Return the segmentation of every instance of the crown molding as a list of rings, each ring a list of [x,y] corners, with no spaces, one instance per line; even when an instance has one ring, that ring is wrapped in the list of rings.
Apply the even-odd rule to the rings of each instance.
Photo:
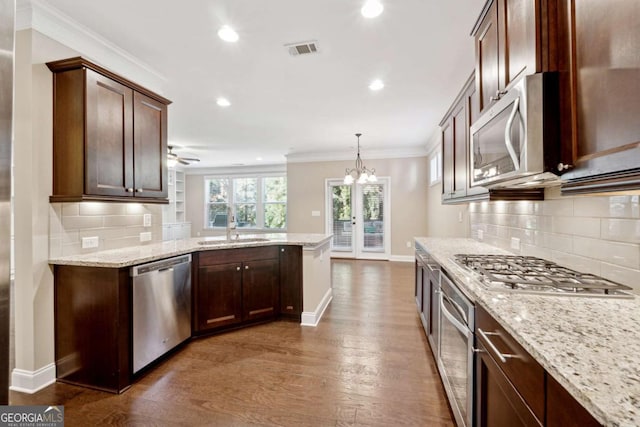
[[[18,0],[16,11],[16,30],[32,29],[78,52],[83,56],[103,65],[107,68],[125,76],[156,92],[162,93],[162,88],[168,79],[151,66],[140,60],[130,53],[78,22],[74,20],[46,2],[41,0]]]
[[[275,174],[283,174],[287,172],[286,164],[261,165],[255,165],[231,167],[192,167],[186,168],[182,171],[187,175],[199,175],[222,176],[257,176]]]
[[[287,163],[305,163],[310,162],[333,161],[354,160],[356,153],[356,149],[347,151],[317,152],[311,152],[291,153],[286,155]],[[427,147],[401,147],[390,149],[374,149],[365,151],[361,150],[361,156],[364,161],[369,160],[401,158],[424,157],[428,155]]]

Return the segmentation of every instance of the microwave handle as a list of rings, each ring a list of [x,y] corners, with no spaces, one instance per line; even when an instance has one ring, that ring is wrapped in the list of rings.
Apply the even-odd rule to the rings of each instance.
[[[516,171],[520,170],[520,164],[519,159],[515,152],[511,138],[511,128],[519,108],[519,104],[520,98],[516,98],[510,115],[507,121],[505,132],[505,145],[514,165]]]

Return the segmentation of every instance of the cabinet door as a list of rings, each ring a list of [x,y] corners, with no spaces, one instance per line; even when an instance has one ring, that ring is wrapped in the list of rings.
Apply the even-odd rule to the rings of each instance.
[[[134,162],[133,167],[134,173],[135,197],[166,198],[168,194],[166,161],[167,155],[167,106],[136,91],[133,96],[133,112],[135,120],[134,133]]]
[[[636,0],[619,0],[614,3],[598,0],[562,0],[567,25],[565,61],[569,70],[570,81],[566,89],[570,95],[563,105],[571,112],[571,128],[573,143],[573,170],[562,176],[568,179],[599,180],[604,186],[591,188],[590,191],[612,189],[637,189],[640,170],[640,62],[638,51],[640,44],[640,3]]]
[[[488,353],[482,343],[478,343],[479,354],[477,352],[476,367],[476,426],[481,427],[507,426],[516,427],[543,426],[533,413],[496,363]]]
[[[299,246],[284,246],[280,248],[280,314],[296,316],[297,319],[302,314],[302,248]]]
[[[480,112],[484,111],[486,107],[490,106],[493,101],[491,99],[500,88],[499,34],[498,21],[498,1],[493,1],[475,36],[476,66],[476,85],[478,92]]]
[[[454,149],[454,197],[458,197],[466,195],[467,181],[467,170],[468,132],[469,124],[467,118],[468,109],[466,107],[467,100],[466,95],[461,101],[459,106],[453,113],[452,117],[453,121]]]
[[[110,79],[87,69],[86,74],[86,155],[85,194],[108,196],[133,196],[133,113],[132,109],[133,97],[133,91],[129,88]]]
[[[454,193],[454,135],[453,120],[450,118],[441,125],[442,145],[442,199],[445,200],[452,198]]]
[[[268,259],[243,262],[242,267],[242,282],[243,320],[252,320],[265,319],[274,317],[277,312],[279,297],[279,263],[278,259]]]
[[[223,264],[203,266],[198,268],[198,286],[196,300],[198,317],[197,322],[197,327],[199,331],[235,324],[242,320],[242,272],[240,263]]]
[[[546,426],[551,427],[567,427],[571,426],[582,427],[597,427],[602,425],[570,395],[554,378],[547,374],[547,378],[546,399],[547,403]]]
[[[498,12],[499,32],[499,81],[500,89],[504,89],[512,82],[523,74],[532,74],[536,72],[537,44],[536,23],[539,19],[536,15],[536,7],[537,1],[529,0],[499,0]]]

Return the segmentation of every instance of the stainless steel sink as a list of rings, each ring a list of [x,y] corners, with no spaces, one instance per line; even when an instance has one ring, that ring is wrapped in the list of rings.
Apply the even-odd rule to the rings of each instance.
[[[267,242],[271,239],[266,238],[252,237],[241,237],[237,238],[226,239],[214,240],[209,240],[199,241],[197,244],[210,246],[215,245],[221,245],[237,243],[252,243],[263,242]]]

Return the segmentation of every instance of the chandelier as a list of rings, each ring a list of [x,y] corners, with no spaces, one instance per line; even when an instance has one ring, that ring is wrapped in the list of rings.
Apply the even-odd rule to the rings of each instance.
[[[345,171],[344,184],[347,185],[351,185],[355,181],[359,184],[372,183],[377,181],[375,174],[375,169],[369,169],[364,166],[363,162],[360,156],[359,138],[363,134],[359,133],[354,134],[357,138],[357,156],[355,164],[355,168],[349,169],[348,167]]]

